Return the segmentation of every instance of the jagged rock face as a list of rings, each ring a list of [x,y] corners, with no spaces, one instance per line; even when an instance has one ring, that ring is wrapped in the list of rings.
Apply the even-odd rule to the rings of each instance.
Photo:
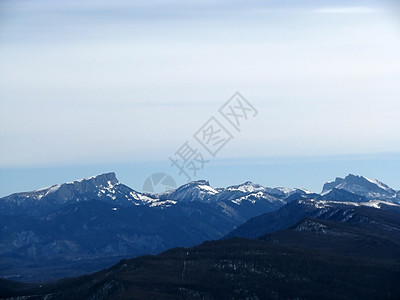
[[[91,178],[64,184],[60,185],[58,189],[54,192],[54,196],[59,198],[63,202],[67,202],[73,200],[79,201],[80,200],[89,200],[89,198],[97,196],[99,191],[103,189],[109,189],[114,187],[119,184],[117,179],[115,173],[106,173]]]
[[[397,195],[399,193],[385,184],[377,180],[373,180],[362,176],[358,176],[350,174],[344,178],[336,178],[335,181],[326,183],[323,187],[322,194],[326,193],[335,188],[340,189],[363,196],[370,200],[383,200],[387,201],[400,203],[400,200]]]

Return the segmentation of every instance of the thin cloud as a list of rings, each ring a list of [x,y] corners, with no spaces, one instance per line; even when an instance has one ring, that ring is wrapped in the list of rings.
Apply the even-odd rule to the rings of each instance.
[[[326,8],[321,8],[313,10],[314,13],[325,14],[367,14],[378,13],[381,11],[377,9],[372,7],[324,7]]]

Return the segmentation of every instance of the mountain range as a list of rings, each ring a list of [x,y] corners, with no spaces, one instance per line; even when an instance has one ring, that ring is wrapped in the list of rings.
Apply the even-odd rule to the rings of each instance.
[[[294,193],[304,194],[308,192],[301,189],[269,189],[250,182],[226,188],[213,189],[206,180],[194,181],[173,190],[160,194],[140,193],[119,182],[114,173],[107,173],[68,183],[59,184],[33,191],[13,194],[0,199],[0,229],[2,233],[0,244],[0,273],[2,277],[24,281],[41,281],[79,275],[98,270],[117,262],[124,257],[132,257],[144,254],[156,254],[175,246],[192,246],[207,240],[219,239],[250,218],[267,211],[273,211],[286,204],[285,198]]]
[[[223,188],[213,188],[204,180],[191,182],[176,189],[159,194],[140,193],[119,182],[114,173],[106,173],[86,179],[60,184],[30,192],[17,193],[0,199],[0,229],[2,233],[0,244],[0,274],[2,278],[28,282],[39,282],[80,275],[106,268],[122,259],[148,254],[156,254],[174,247],[190,247],[208,240],[225,239],[235,237],[256,238],[286,229],[307,218],[350,224],[380,224],[378,220],[384,220],[382,227],[388,226],[385,220],[399,211],[400,193],[378,181],[352,175],[325,184],[320,194],[294,188],[269,188],[250,182]],[[369,218],[372,211],[374,218]]]

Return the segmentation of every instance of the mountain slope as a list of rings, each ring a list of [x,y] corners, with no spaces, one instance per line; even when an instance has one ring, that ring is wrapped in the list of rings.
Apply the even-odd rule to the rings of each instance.
[[[203,243],[199,246],[187,249],[175,248],[156,256],[148,256],[122,261],[113,267],[91,275],[62,281],[29,290],[23,290],[7,295],[37,295],[35,299],[126,299],[130,298],[141,299],[313,299],[398,299],[400,295],[400,263],[398,259],[400,252],[400,239],[392,237],[390,231],[383,228],[367,228],[360,224],[351,224],[312,219],[303,219],[290,228],[255,240],[233,239]]]
[[[7,228],[2,236],[1,273],[3,277],[29,281],[47,280],[51,279],[77,275],[106,267],[124,257],[131,257],[143,254],[154,254],[176,246],[191,246],[206,240],[218,238],[230,231],[235,225],[244,221],[223,213],[223,208],[213,207],[199,202],[188,204],[184,203],[164,209],[155,209],[144,206],[118,207],[99,201],[89,201],[70,205],[50,214],[37,218],[32,217],[25,219],[23,223],[19,222],[12,217],[1,219],[0,223],[3,228]],[[82,266],[78,267],[79,262]]]
[[[234,237],[255,238],[259,237],[265,234],[275,232],[289,227],[296,223],[303,218],[316,218],[326,220],[332,220],[340,222],[353,223],[374,223],[376,227],[381,225],[378,221],[382,219],[381,214],[387,219],[390,215],[393,222],[399,218],[400,206],[389,203],[370,201],[372,202],[350,202],[332,201],[317,199],[302,199],[293,201],[276,211],[267,213],[250,219],[227,235],[226,238]],[[389,226],[389,224],[385,224],[381,226]]]

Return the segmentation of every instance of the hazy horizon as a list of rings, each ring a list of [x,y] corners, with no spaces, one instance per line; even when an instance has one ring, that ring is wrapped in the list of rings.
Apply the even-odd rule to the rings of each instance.
[[[250,180],[266,186],[302,187],[318,192],[325,181],[352,173],[380,180],[399,190],[400,122],[400,84],[400,37],[399,4],[394,1],[308,1],[301,5],[294,1],[191,1],[183,3],[176,1],[57,1],[39,0],[18,2],[6,0],[0,3],[0,196],[81,178],[108,171],[115,171],[122,182],[140,191],[146,177],[160,171],[171,174],[179,185],[186,181],[168,159],[188,140],[200,152],[201,146],[192,136],[212,117],[221,117],[217,110],[238,90],[257,111],[257,115],[243,123],[240,132],[223,122],[233,138],[213,157],[204,152],[205,159],[210,161],[192,179],[207,179],[214,186],[225,186]]]

